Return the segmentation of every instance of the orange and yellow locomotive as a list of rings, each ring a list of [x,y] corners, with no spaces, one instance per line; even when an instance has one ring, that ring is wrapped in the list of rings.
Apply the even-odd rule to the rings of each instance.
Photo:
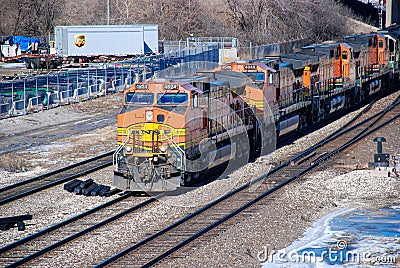
[[[243,155],[244,149],[247,145],[253,151],[259,150],[259,141],[255,129],[259,126],[256,116],[253,111],[240,96],[244,89],[243,80],[248,77],[241,77],[225,71],[216,71],[189,78],[166,81],[137,82],[129,89],[124,92],[124,100],[123,107],[118,116],[118,141],[119,147],[114,156],[115,171],[114,182],[117,188],[136,191],[158,191],[173,190],[181,186],[186,185],[203,173],[233,159],[247,162],[248,156]]]

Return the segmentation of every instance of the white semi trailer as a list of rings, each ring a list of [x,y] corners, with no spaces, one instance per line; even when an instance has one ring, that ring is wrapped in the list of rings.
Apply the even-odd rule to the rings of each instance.
[[[55,26],[55,52],[56,56],[65,57],[87,57],[110,56],[127,56],[142,55],[150,53],[158,53],[158,25],[150,24],[141,24],[137,25],[112,25],[68,26]]]
[[[5,44],[0,47],[2,52],[1,55],[3,61],[15,61],[24,60],[28,68],[37,69],[41,68],[46,69],[53,69],[64,65],[67,66],[76,62],[78,68],[83,63],[98,62],[103,60],[101,59],[111,58],[116,60],[121,59],[149,54],[158,53],[158,25],[154,24],[138,24],[136,25],[98,25],[76,26],[56,26],[54,30],[54,41],[50,41],[50,47],[49,51],[42,49],[27,51],[13,55],[7,53],[10,49]],[[22,46],[19,44],[13,44],[13,51]]]

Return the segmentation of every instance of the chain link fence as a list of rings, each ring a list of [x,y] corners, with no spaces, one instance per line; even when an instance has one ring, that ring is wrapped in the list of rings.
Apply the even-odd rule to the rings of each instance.
[[[14,77],[10,80],[4,80],[0,81],[0,117],[2,118],[30,113],[52,108],[61,105],[69,104],[122,91],[128,88],[136,81],[142,81],[148,79],[157,73],[169,67],[174,65],[198,61],[209,62],[218,62],[218,44],[195,47],[189,47],[156,55],[151,55],[133,58],[130,60],[118,62],[92,64],[86,68],[69,69],[57,71],[52,71],[45,74],[35,75],[31,74]]]
[[[271,44],[260,46],[240,46],[239,49],[240,59],[262,59],[266,57],[270,57],[277,56],[294,52],[299,51],[303,47],[313,42],[308,39],[302,39],[300,40],[296,40],[287,42]]]

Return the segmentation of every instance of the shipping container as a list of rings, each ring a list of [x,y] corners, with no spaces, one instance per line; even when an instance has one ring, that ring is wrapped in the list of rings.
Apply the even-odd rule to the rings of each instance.
[[[93,57],[105,55],[121,56],[138,55],[142,55],[152,53],[158,53],[158,25],[150,24],[138,25],[112,25],[68,26],[55,26],[55,39],[56,55],[64,57]]]

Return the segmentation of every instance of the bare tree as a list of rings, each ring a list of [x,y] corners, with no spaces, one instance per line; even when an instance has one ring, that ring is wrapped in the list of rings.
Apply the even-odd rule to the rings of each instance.
[[[251,0],[247,1],[233,0],[226,0],[227,5],[234,22],[233,26],[240,30],[243,36],[257,44],[308,38],[316,41],[340,36],[346,33],[346,16],[350,16],[350,13],[342,6],[332,0],[319,0],[315,1],[297,0]]]
[[[234,36],[245,42],[252,41],[254,45],[299,39],[311,39],[317,41],[336,38],[348,33],[347,17],[352,15],[335,0],[198,0],[110,0],[111,7],[111,24],[131,24],[144,23],[159,24],[160,39],[185,39],[192,34],[196,36]],[[107,24],[107,0],[15,0],[11,6],[9,0],[0,0],[0,35],[42,35],[51,31],[55,25],[84,25]]]
[[[60,0],[15,0],[12,5],[7,5],[5,0],[1,0],[0,4],[2,12],[0,19],[3,23],[1,24],[2,34],[11,35],[24,35],[35,36],[45,34],[53,30],[55,20],[61,15],[64,1]]]

